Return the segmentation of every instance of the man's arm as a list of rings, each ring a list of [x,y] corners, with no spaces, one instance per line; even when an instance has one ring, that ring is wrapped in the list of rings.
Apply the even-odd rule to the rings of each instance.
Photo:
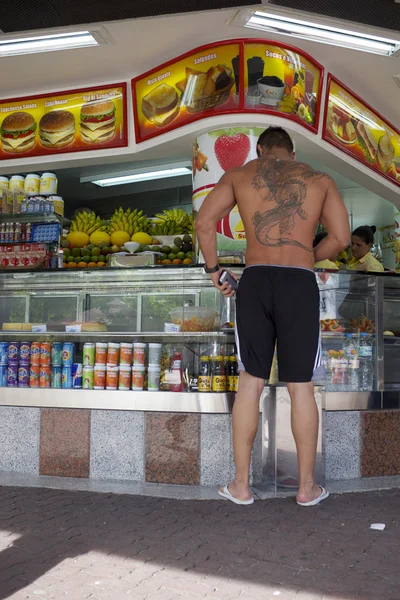
[[[196,218],[196,231],[199,244],[206,264],[210,269],[218,264],[216,236],[216,226],[219,221],[229,214],[236,204],[233,186],[232,176],[231,172],[227,172],[220,180],[204,201]],[[227,289],[227,283],[222,287],[218,285],[218,280],[220,275],[220,271],[211,275],[211,277],[216,287],[222,291]]]
[[[326,230],[328,235],[322,240],[314,250],[315,262],[321,261],[327,259],[331,259],[342,250],[348,246],[351,236],[348,213],[334,181],[330,179],[320,219],[320,221]]]

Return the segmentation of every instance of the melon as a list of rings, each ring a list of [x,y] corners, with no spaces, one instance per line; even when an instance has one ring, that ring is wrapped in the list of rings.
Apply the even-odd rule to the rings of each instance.
[[[131,237],[126,231],[117,231],[111,234],[111,244],[114,245],[121,247],[124,246],[125,243],[130,241]]]
[[[108,246],[110,242],[110,238],[109,234],[103,231],[96,231],[90,235],[90,243],[97,247],[101,246],[99,245],[103,243],[104,243]]]
[[[89,235],[83,232],[70,232],[67,236],[67,240],[73,248],[74,247],[78,248],[82,248],[85,246],[89,243]]]

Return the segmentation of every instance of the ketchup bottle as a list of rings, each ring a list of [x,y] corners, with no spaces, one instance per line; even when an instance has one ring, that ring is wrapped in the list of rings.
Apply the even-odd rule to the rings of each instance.
[[[183,392],[183,382],[182,359],[182,353],[175,351],[171,363],[171,378],[170,391],[175,392]]]

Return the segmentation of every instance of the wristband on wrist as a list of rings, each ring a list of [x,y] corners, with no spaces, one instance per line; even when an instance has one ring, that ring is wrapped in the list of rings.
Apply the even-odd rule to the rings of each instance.
[[[216,266],[211,268],[207,267],[207,265],[204,265],[204,269],[205,273],[210,274],[217,272],[220,270],[220,267],[218,263]]]

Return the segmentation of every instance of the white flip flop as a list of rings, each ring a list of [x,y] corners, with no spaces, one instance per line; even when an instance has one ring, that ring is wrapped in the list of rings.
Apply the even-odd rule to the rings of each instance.
[[[321,493],[318,497],[311,501],[307,502],[301,502],[297,501],[297,504],[304,507],[314,506],[317,505],[324,500],[329,497],[329,492],[323,487],[321,486],[317,486],[321,488]]]
[[[236,498],[231,494],[229,490],[228,485],[225,485],[223,488],[218,490],[218,494],[223,498],[232,502],[235,504],[240,505],[250,505],[254,503],[254,498],[252,497],[251,499],[247,500],[241,500]]]

